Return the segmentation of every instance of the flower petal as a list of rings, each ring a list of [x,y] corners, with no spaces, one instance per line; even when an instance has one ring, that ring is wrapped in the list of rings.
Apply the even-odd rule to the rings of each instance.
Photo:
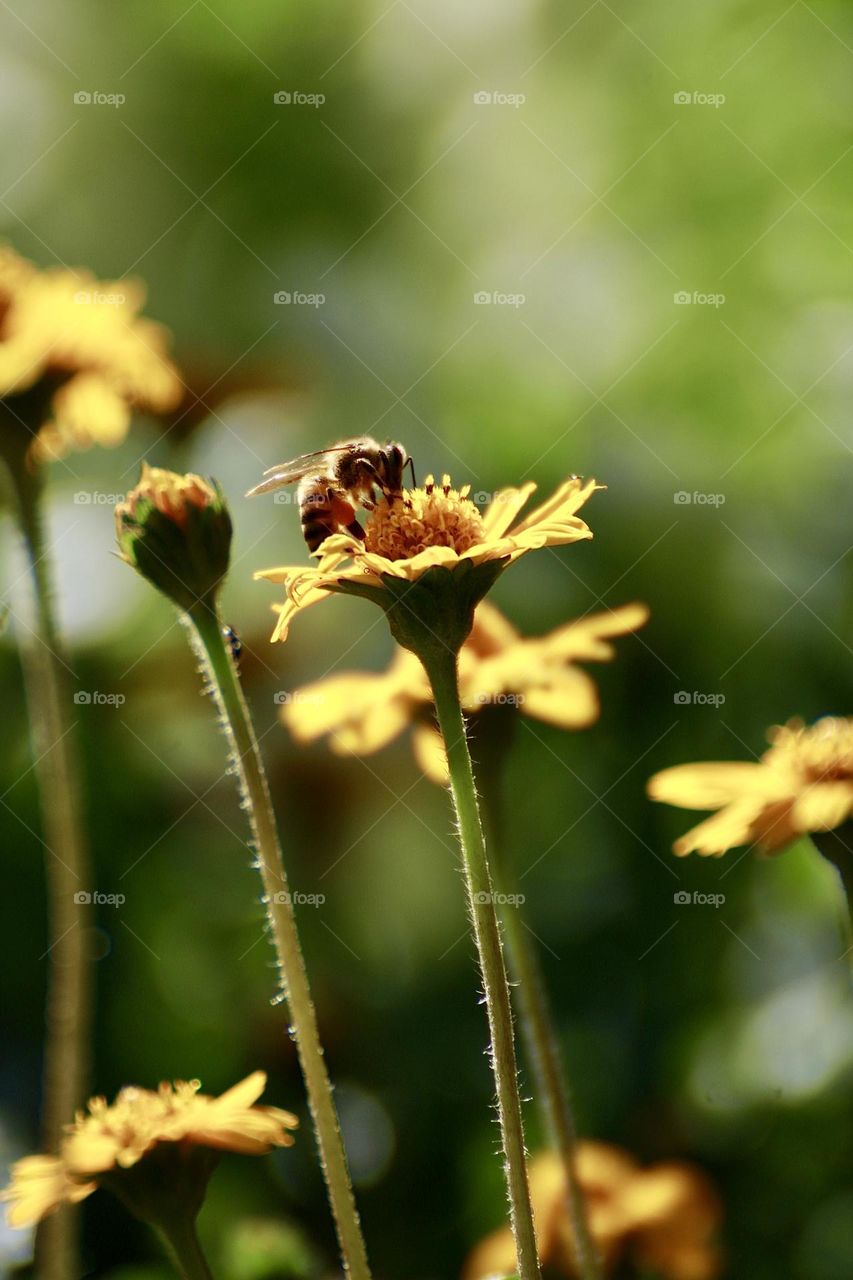
[[[794,801],[792,814],[793,822],[800,831],[827,831],[839,826],[853,814],[853,781],[848,779],[819,782],[808,787],[799,794]]]
[[[415,726],[412,737],[414,754],[418,766],[427,778],[438,785],[446,785],[449,779],[447,759],[443,739],[437,728],[426,723],[420,723]]]
[[[489,540],[496,539],[503,536],[537,487],[535,483],[529,482],[519,487],[508,487],[496,492],[483,516],[483,526]]]
[[[571,668],[556,674],[540,687],[527,688],[519,697],[519,706],[522,713],[563,729],[576,730],[590,726],[598,719],[600,712],[600,701],[595,683],[585,672]]]
[[[763,799],[781,798],[791,791],[790,782],[762,764],[743,762],[680,764],[655,774],[647,783],[647,792],[651,799],[685,808],[712,809],[748,796]]]
[[[599,485],[593,478],[585,482],[579,477],[571,477],[557,488],[553,494],[536,508],[518,525],[510,531],[512,538],[532,530],[539,526],[552,526],[556,523],[561,525],[571,519],[596,490],[603,490],[606,486]]]
[[[675,842],[673,848],[677,856],[684,856],[694,851],[703,856],[720,856],[733,847],[752,844],[756,837],[756,824],[766,807],[761,797],[752,797],[740,799],[723,807],[720,811],[696,826]]]

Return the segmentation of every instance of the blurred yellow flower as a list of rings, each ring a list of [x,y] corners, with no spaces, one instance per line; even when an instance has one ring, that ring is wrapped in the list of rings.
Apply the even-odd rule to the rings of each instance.
[[[616,652],[608,640],[637,630],[648,618],[647,606],[637,603],[576,619],[541,637],[522,637],[504,615],[486,599],[477,606],[473,628],[459,654],[459,683],[462,706],[470,714],[490,705],[510,704],[531,717],[566,729],[581,729],[595,722],[601,710],[595,681],[575,664],[582,661],[610,661]],[[382,673],[354,672],[335,675],[294,691],[282,708],[282,719],[298,742],[307,742],[328,735],[331,749],[339,754],[368,755],[384,747],[412,724],[415,754],[422,771],[438,784],[447,781],[446,759],[440,733],[426,711],[432,704],[431,689],[420,661],[410,652],[399,647],[389,667]]]
[[[673,849],[680,857],[693,851],[718,857],[734,846],[757,843],[765,854],[776,854],[804,834],[835,829],[853,815],[853,718],[823,717],[807,728],[800,719],[769,731],[770,748],[757,763],[698,763],[672,767],[653,776],[647,784],[650,798],[685,808],[719,810],[676,842]]]
[[[510,528],[536,487],[533,483],[497,492],[483,514],[468,497],[470,485],[455,491],[446,475],[439,486],[429,476],[423,487],[405,491],[402,500],[379,503],[365,524],[364,543],[348,534],[335,534],[326,539],[318,551],[319,563],[315,566],[286,566],[259,571],[254,577],[285,584],[286,602],[276,607],[279,617],[271,640],[285,640],[293,616],[337,591],[364,594],[371,589],[381,593],[387,579],[413,583],[433,568],[468,569],[498,561],[503,568],[531,550],[591,538],[592,532],[576,513],[601,485],[573,477],[522,521]]]
[[[29,454],[36,463],[54,459],[95,444],[118,445],[128,430],[131,407],[138,406],[162,413],[178,405],[183,386],[176,369],[167,356],[167,332],[159,325],[137,315],[145,301],[144,287],[137,280],[99,281],[87,271],[61,268],[39,270],[5,245],[0,245],[0,398],[17,417],[15,399],[41,385],[44,392],[37,423],[20,414],[25,426],[35,433]]]
[[[580,1142],[577,1152],[577,1175],[586,1206],[590,1230],[607,1274],[627,1264],[633,1274],[651,1273],[665,1280],[713,1280],[720,1274],[721,1258],[715,1239],[723,1216],[719,1199],[707,1176],[697,1167],[681,1162],[662,1163],[643,1169],[625,1152],[602,1143]],[[566,1209],[565,1169],[560,1159],[552,1153],[541,1153],[530,1164],[530,1183],[541,1266],[556,1276],[577,1277],[572,1232]],[[487,1277],[511,1275],[515,1266],[515,1253],[510,1230],[502,1228],[482,1241],[471,1253],[464,1267],[463,1280],[483,1280]]]
[[[168,1144],[186,1149],[200,1147],[257,1155],[294,1143],[288,1131],[299,1123],[291,1113],[272,1107],[254,1105],[266,1086],[266,1073],[257,1070],[218,1098],[201,1094],[199,1081],[162,1083],[156,1092],[136,1087],[124,1087],[110,1106],[103,1097],[90,1099],[87,1114],[81,1112],[68,1130],[58,1156],[28,1156],[13,1165],[11,1183],[3,1192],[1,1198],[12,1203],[7,1219],[14,1228],[32,1225],[64,1204],[80,1201],[97,1189],[100,1176],[134,1167],[149,1153]]]

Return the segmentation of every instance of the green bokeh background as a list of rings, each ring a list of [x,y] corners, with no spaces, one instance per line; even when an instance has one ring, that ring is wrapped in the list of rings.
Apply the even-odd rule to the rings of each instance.
[[[654,616],[599,678],[603,711],[597,727],[573,736],[522,719],[507,780],[505,840],[517,851],[531,926],[542,940],[583,1133],[626,1146],[642,1160],[689,1157],[710,1171],[726,1200],[727,1276],[757,1280],[848,1280],[853,1268],[853,1008],[845,991],[837,887],[807,846],[774,860],[674,861],[669,848],[690,817],[646,802],[646,776],[679,760],[753,758],[770,723],[850,710],[850,393],[853,376],[853,15],[848,4],[727,0],[496,4],[320,3],[311,11],[266,0],[66,6],[15,1],[2,9],[1,233],[39,264],[87,265],[105,279],[138,273],[149,283],[148,313],[169,325],[186,382],[203,402],[177,426],[140,420],[121,449],[73,457],[51,469],[50,526],[75,688],[123,696],[123,705],[75,705],[98,890],[128,899],[98,913],[97,1090],[195,1075],[216,1092],[258,1066],[270,1072],[269,1098],[307,1121],[298,1146],[266,1161],[226,1161],[201,1223],[218,1274],[236,1274],[234,1238],[254,1216],[295,1222],[330,1272],[335,1254],[292,1044],[285,1032],[245,831],[213,718],[173,612],[112,556],[112,498],[135,482],[139,460],[216,475],[232,503],[237,535],[224,612],[244,641],[243,678],[257,718],[295,887],[326,902],[299,915],[378,1276],[454,1277],[468,1248],[501,1220],[503,1202],[478,987],[447,797],[419,776],[405,742],[363,762],[295,747],[278,723],[275,695],[335,669],[382,667],[392,651],[384,624],[366,603],[339,599],[299,620],[286,647],[269,648],[271,587],[250,582],[252,569],[304,557],[294,508],[241,498],[266,465],[364,431],[405,441],[421,474],[448,470],[479,492],[532,477],[545,492],[574,470],[608,483],[588,509],[595,541],[527,558],[500,582],[493,598],[529,635],[592,609],[643,598]],[[47,936],[39,819],[14,633],[25,583],[10,526],[4,527],[2,587],[14,618],[1,646],[5,745],[0,762],[3,968],[2,1136],[9,1157],[36,1145]],[[149,1238],[103,1195],[85,1206],[87,1276],[148,1277],[157,1263]],[[675,905],[674,892],[725,893],[722,907]],[[121,106],[74,103],[78,92],[125,95]],[[321,305],[275,303],[276,292],[324,296]],[[274,102],[280,92],[325,95],[322,104]],[[537,1115],[527,1107],[531,1146],[540,1145]],[[525,96],[478,104],[480,94]]]

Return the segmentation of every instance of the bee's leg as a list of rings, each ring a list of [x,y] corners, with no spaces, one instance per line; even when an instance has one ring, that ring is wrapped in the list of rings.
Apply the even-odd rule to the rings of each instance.
[[[362,526],[357,520],[354,520],[346,526],[346,532],[355,538],[363,542],[365,537],[365,532]]]
[[[373,463],[368,458],[360,457],[355,461],[369,482],[371,490],[374,486],[379,489],[386,502],[391,502],[397,495],[390,490]],[[367,503],[362,503],[368,509]]]

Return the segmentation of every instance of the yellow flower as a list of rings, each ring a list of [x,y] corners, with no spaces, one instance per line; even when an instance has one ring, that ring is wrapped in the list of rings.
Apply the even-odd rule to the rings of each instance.
[[[137,315],[146,300],[143,286],[136,280],[99,281],[86,270],[49,269],[41,271],[6,246],[0,244],[0,399],[36,433],[28,452],[36,463],[54,459],[95,444],[116,445],[125,437],[134,405],[163,413],[179,404],[183,383],[167,355],[167,333],[161,326]],[[38,398],[38,422],[18,412],[23,394],[37,391],[40,385],[44,394]]]
[[[156,1092],[136,1087],[125,1087],[110,1106],[103,1097],[90,1099],[87,1114],[81,1112],[68,1130],[58,1156],[28,1156],[13,1165],[12,1181],[1,1197],[12,1204],[7,1217],[12,1227],[30,1226],[65,1203],[79,1202],[94,1191],[103,1176],[133,1168],[150,1153],[168,1146],[183,1151],[196,1147],[258,1155],[277,1147],[293,1145],[288,1131],[299,1124],[293,1115],[277,1108],[255,1105],[266,1084],[266,1074],[258,1070],[217,1098],[199,1093],[199,1081],[162,1083]]]
[[[640,603],[575,619],[542,637],[523,638],[498,609],[485,599],[476,608],[472,631],[459,654],[459,684],[463,709],[472,714],[489,705],[511,704],[527,715],[562,728],[580,729],[595,723],[601,710],[595,682],[575,664],[582,661],[608,661],[615,655],[610,639],[632,632],[646,621],[649,610]],[[282,719],[300,743],[329,735],[331,749],[339,754],[368,755],[385,746],[412,724],[416,757],[423,772],[435,782],[446,782],[447,768],[441,735],[427,712],[432,703],[431,689],[420,661],[410,652],[399,647],[387,670],[379,674],[357,672],[334,675],[295,691],[282,708]]]
[[[580,1142],[577,1153],[577,1172],[592,1236],[607,1274],[627,1262],[645,1274],[645,1268],[667,1280],[713,1280],[720,1272],[721,1260],[714,1241],[722,1216],[719,1200],[704,1172],[689,1164],[673,1162],[642,1168],[624,1151],[598,1142]],[[565,1170],[561,1160],[553,1153],[541,1153],[530,1164],[530,1185],[541,1265],[556,1275],[576,1278],[572,1232],[566,1208]],[[515,1253],[511,1233],[505,1228],[484,1239],[471,1253],[464,1268],[463,1280],[483,1280],[487,1277],[510,1275],[515,1268]]]
[[[335,592],[375,596],[381,604],[383,595],[391,599],[391,586],[417,582],[431,570],[440,568],[456,572],[492,565],[496,573],[531,550],[592,538],[591,529],[575,514],[601,485],[572,476],[555,493],[518,524],[512,524],[536,487],[533,483],[497,492],[483,514],[468,497],[470,485],[455,491],[446,475],[439,486],[428,476],[424,487],[406,491],[400,500],[379,503],[366,522],[364,543],[348,534],[335,534],[326,539],[318,551],[317,566],[286,566],[259,571],[254,577],[285,584],[286,603],[276,607],[279,615],[272,640],[285,640],[292,617]],[[471,608],[489,587],[483,586]]]
[[[680,857],[693,851],[718,857],[734,846],[757,843],[765,854],[776,854],[804,834],[824,832],[836,828],[853,815],[853,718],[824,717],[808,728],[799,719],[768,731],[771,746],[758,763],[702,763],[676,766],[654,775],[648,782],[648,794],[653,799],[686,808],[719,810],[676,842],[673,849]]]

